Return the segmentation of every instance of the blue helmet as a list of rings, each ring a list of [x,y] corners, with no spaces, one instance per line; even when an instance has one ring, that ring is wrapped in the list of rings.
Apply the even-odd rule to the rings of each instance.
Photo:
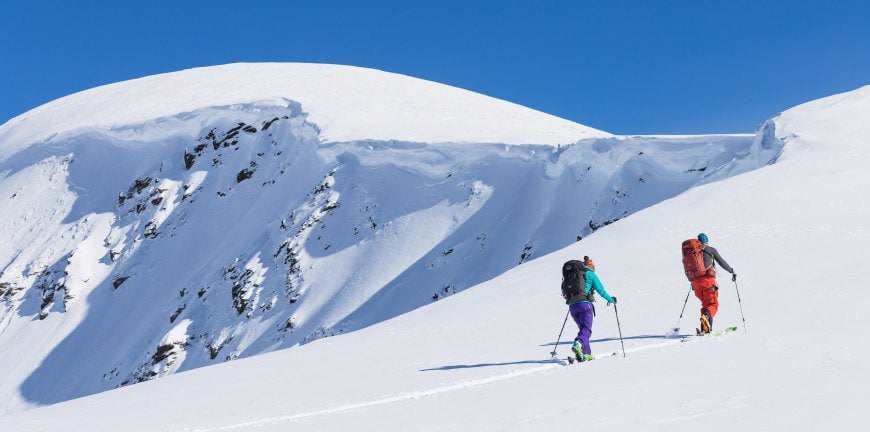
[[[709,243],[708,242],[708,236],[704,233],[700,233],[697,237],[698,240],[703,244]]]

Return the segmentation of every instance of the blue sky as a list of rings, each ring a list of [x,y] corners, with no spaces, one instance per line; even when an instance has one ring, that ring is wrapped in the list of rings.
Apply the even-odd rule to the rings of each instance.
[[[0,0],[0,48],[5,57],[0,64],[0,122],[64,95],[103,84],[192,67],[236,62],[285,61],[337,63],[377,68],[441,82],[501,98],[614,133],[685,133],[752,132],[757,124],[780,111],[806,101],[870,84],[870,1],[659,0],[517,1],[224,1],[84,1]]]

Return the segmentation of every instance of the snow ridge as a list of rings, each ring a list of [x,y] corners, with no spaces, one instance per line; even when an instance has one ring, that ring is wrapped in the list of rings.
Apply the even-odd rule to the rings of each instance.
[[[28,146],[57,134],[89,127],[107,128],[142,123],[155,118],[165,118],[210,107],[255,103],[283,106],[288,98],[304,105],[311,121],[321,128],[321,140],[325,142],[355,141],[368,139],[385,141],[394,140],[417,142],[482,142],[520,144],[569,144],[581,139],[611,136],[604,132],[508,102],[454,87],[402,75],[365,68],[337,65],[294,63],[236,63],[156,75],[94,88],[62,98],[29,111],[0,126],[0,161]]]
[[[867,327],[870,301],[861,278],[867,268],[859,248],[870,239],[870,207],[855,196],[870,187],[866,169],[870,95],[866,88],[790,109],[761,126],[755,139],[746,136],[597,138],[561,146],[361,140],[325,143],[303,105],[291,101],[214,106],[122,126],[76,129],[28,146],[0,162],[1,243],[0,340],[0,387],[7,412],[60,401],[66,402],[2,418],[2,430],[97,430],[122,425],[125,430],[221,430],[254,427],[276,432],[292,422],[313,430],[466,430],[557,430],[567,427],[562,414],[595,404],[583,419],[591,430],[697,430],[699,418],[710,432],[740,429],[849,429],[862,422],[868,348],[837,328]],[[593,255],[607,289],[617,297],[628,356],[562,369],[546,358],[566,310],[558,295],[560,263],[585,254]],[[672,325],[688,287],[679,265],[679,241],[706,231],[737,271],[750,332],[681,346],[661,334]],[[599,303],[592,350],[609,354],[620,347],[614,313]],[[717,326],[739,323],[737,286],[722,278]],[[150,381],[72,401],[68,399],[109,389],[138,376]],[[697,314],[697,302],[691,298],[686,317]],[[494,417],[481,401],[508,414]]]
[[[324,144],[301,104],[285,100],[283,106],[258,103],[209,108],[111,129],[92,127],[64,133],[15,154],[0,165],[4,178],[0,189],[14,210],[5,214],[9,243],[1,246],[4,319],[8,344],[20,333],[48,331],[55,342],[34,344],[21,350],[44,360],[8,377],[5,387],[22,391],[5,395],[11,408],[52,403],[207,365],[263,353],[357,330],[453,295],[527,261],[568,245],[630,214],[697,185],[753,169],[751,136],[714,136],[687,138],[604,138],[563,146],[450,143],[436,144],[371,140]],[[0,358],[3,365],[20,365],[17,355]],[[79,371],[75,380],[61,378],[71,366]],[[70,349],[82,353],[70,360]]]
[[[6,412],[56,403],[189,370],[305,344],[368,327],[444,299],[575,242],[638,211],[690,189],[764,166],[779,154],[782,142],[727,135],[687,137],[615,137],[517,106],[434,83],[364,69],[318,65],[229,65],[144,78],[94,89],[47,104],[0,126],[0,233],[6,241],[0,244],[0,344],[11,348],[1,354],[0,399]]]

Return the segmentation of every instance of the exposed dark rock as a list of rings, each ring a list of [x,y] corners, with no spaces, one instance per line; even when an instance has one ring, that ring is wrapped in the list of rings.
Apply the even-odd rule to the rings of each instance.
[[[22,286],[18,286],[11,282],[0,282],[0,297],[4,297],[9,298],[13,296],[25,288]]]
[[[189,170],[194,164],[196,159],[196,155],[186,152],[185,152],[184,156],[184,160],[185,168]]]
[[[41,320],[47,317],[57,298],[56,292],[64,291],[63,302],[64,308],[72,296],[65,284],[65,279],[68,274],[65,269],[69,264],[69,260],[72,254],[68,254],[65,259],[60,260],[53,265],[40,271],[38,277],[31,287],[41,295],[41,301],[39,319]],[[13,288],[11,293],[7,291],[6,296],[10,296],[17,290]]]
[[[120,286],[127,280],[129,279],[129,276],[117,276],[119,277],[115,277],[113,281],[113,285],[114,289],[116,289]]]
[[[236,177],[237,183],[239,183],[247,179],[250,179],[253,175],[254,171],[250,169],[246,168],[238,172]]]
[[[175,312],[170,316],[170,323],[174,323],[174,322],[181,313],[186,309],[186,305],[182,305],[181,307],[177,308]]]
[[[157,228],[156,224],[152,221],[149,221],[146,225],[143,234],[144,237],[149,238],[154,238],[158,236]]]
[[[294,329],[296,325],[295,322],[296,322],[295,318],[291,316],[285,322],[283,329],[285,331],[290,331]]]
[[[529,258],[532,254],[533,245],[525,245],[519,261],[519,264],[523,264],[525,260]]]
[[[48,316],[48,312],[47,308],[54,302],[54,291],[43,292],[43,297],[40,309],[39,319],[42,320]]]
[[[243,181],[252,177],[257,168],[257,162],[251,161],[248,168],[242,170],[238,173],[236,177],[237,183],[241,183]]]
[[[314,188],[313,193],[316,194],[320,193],[330,188],[329,184],[325,181],[321,183],[321,184]]]
[[[231,293],[233,302],[233,306],[240,315],[247,310],[254,309],[257,305],[251,305],[248,298],[251,290],[260,286],[250,281],[255,272],[250,269],[246,269],[240,275],[235,267],[231,267],[223,272],[224,280],[230,280],[234,281],[231,288]]]
[[[136,179],[133,186],[135,189],[137,194],[140,193],[146,188],[150,186],[153,180],[151,177],[147,177],[143,179]]]
[[[271,120],[264,122],[261,129],[264,131],[268,130],[268,128],[276,121],[280,119],[277,117],[276,117]]]
[[[614,218],[616,219],[608,220],[604,221],[599,224],[594,222],[590,220],[588,223],[589,228],[594,232],[595,231],[603,227],[611,224],[621,219],[622,218]]]
[[[214,360],[218,355],[221,349],[225,346],[232,341],[232,336],[218,343],[213,342],[206,347],[209,351],[210,359]]]
[[[169,357],[175,345],[170,343],[171,344],[166,344],[158,346],[156,351],[152,358],[152,364],[157,364]]]

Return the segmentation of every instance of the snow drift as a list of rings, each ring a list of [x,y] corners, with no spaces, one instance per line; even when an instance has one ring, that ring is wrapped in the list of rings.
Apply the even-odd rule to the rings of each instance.
[[[516,144],[569,144],[584,138],[609,137],[607,133],[508,102],[438,83],[371,69],[338,65],[291,63],[238,64],[200,68],[146,77],[99,87],[74,94],[43,105],[19,116],[0,126],[0,160],[24,147],[57,133],[88,127],[111,127],[138,124],[157,118],[213,107],[249,103],[273,103],[280,106],[288,99],[299,102],[321,131],[321,141],[393,140],[427,142],[494,142]]]
[[[870,238],[870,208],[860,195],[870,187],[866,165],[870,87],[795,107],[761,126],[756,143],[764,148],[785,145],[777,163],[743,175],[697,187],[599,230],[579,242],[515,268],[458,295],[352,333],[293,348],[218,365],[7,417],[0,424],[4,430],[90,430],[122,427],[126,430],[349,430],[576,430],[579,423],[587,430],[852,430],[863,423],[870,348],[853,330],[867,327],[870,301],[861,279],[868,269],[859,251]],[[565,310],[558,295],[559,267],[566,258],[592,254],[606,287],[618,298],[628,357],[607,357],[579,366],[562,367],[547,358]],[[678,247],[682,239],[703,230],[737,270],[748,332],[710,340],[663,339],[663,332],[674,325],[688,286],[680,268]],[[593,351],[601,355],[620,349],[612,310],[600,304],[593,340]],[[740,324],[736,292],[727,280],[721,280],[721,307],[714,326]],[[682,328],[692,328],[698,302],[691,298]]]
[[[368,327],[454,295],[537,257],[556,251],[644,208],[695,187],[768,165],[783,146],[775,126],[764,127],[758,136],[618,137],[498,100],[420,80],[365,69],[317,65],[231,65],[150,77],[86,91],[45,105],[0,126],[0,193],[3,242],[0,246],[0,332],[3,412],[54,403],[191,369],[264,353]],[[456,329],[471,317],[452,313],[426,325],[427,330]],[[312,372],[312,364],[302,361],[295,374]],[[414,337],[428,339],[418,326]]]

